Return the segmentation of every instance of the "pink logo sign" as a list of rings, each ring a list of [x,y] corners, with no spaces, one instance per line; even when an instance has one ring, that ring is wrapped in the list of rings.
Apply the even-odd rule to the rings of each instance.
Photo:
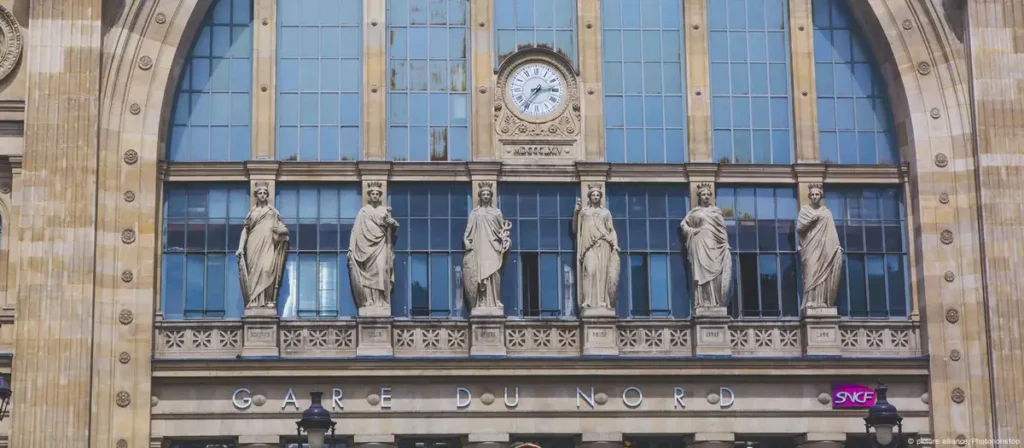
[[[834,409],[839,408],[867,408],[873,406],[876,400],[875,391],[868,387],[855,384],[832,384],[832,406]]]

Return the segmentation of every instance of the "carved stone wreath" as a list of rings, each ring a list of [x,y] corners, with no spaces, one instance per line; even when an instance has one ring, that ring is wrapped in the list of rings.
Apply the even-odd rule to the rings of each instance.
[[[955,273],[952,271],[946,271],[943,277],[945,281],[949,282],[953,282],[955,279]]]
[[[119,314],[118,319],[121,324],[126,325],[132,323],[134,318],[131,310],[127,309],[122,309]]]
[[[133,202],[136,198],[136,196],[134,192],[130,190],[124,192],[124,200],[129,203]]]
[[[561,140],[575,139],[580,133],[582,120],[581,109],[580,86],[571,64],[561,56],[553,52],[540,49],[528,49],[512,55],[501,66],[494,91],[495,101],[493,118],[499,138],[507,139],[525,139],[533,141],[546,139]],[[542,121],[531,121],[518,116],[510,107],[506,107],[507,86],[509,78],[518,68],[526,64],[538,62],[552,66],[566,82],[567,94],[562,107],[550,116],[542,118]]]
[[[130,283],[133,279],[134,276],[132,271],[125,269],[121,274],[121,278],[124,283]]]
[[[954,361],[955,362],[959,361],[961,358],[961,354],[959,350],[955,349],[953,349],[952,351],[951,349],[949,356],[950,360]]]
[[[958,404],[965,402],[965,392],[961,388],[957,387],[957,388],[953,389],[951,393],[951,397],[952,401]]]
[[[934,160],[935,165],[941,168],[942,167],[946,167],[948,164],[948,156],[943,153],[939,153],[935,155]]]
[[[119,439],[116,443],[116,448],[127,448],[128,446],[128,442],[124,439]]]
[[[115,402],[118,406],[124,408],[128,406],[131,402],[131,395],[126,391],[121,391],[116,394]]]
[[[133,149],[129,149],[124,153],[123,158],[124,162],[129,165],[133,165],[139,161],[139,155],[137,151]]]
[[[950,245],[954,240],[954,236],[952,230],[947,229],[940,232],[940,240],[943,244]]]
[[[931,71],[931,65],[930,63],[926,61],[922,61],[917,64],[917,71],[922,75],[928,75]]]
[[[23,38],[20,25],[15,17],[10,10],[3,6],[0,6],[0,80],[9,75],[20,59],[23,48]]]
[[[142,56],[139,60],[138,65],[140,69],[144,70],[148,70],[152,68],[154,63],[153,59],[149,56]]]
[[[141,107],[138,103],[134,103],[130,105],[129,110],[132,115],[137,115],[142,112],[141,111]]]
[[[131,355],[127,352],[121,352],[119,355],[118,359],[121,364],[127,364],[129,363],[131,359]]]
[[[939,194],[939,202],[943,204],[948,204],[949,202],[949,195],[944,192]]]
[[[133,244],[136,240],[136,232],[132,229],[124,229],[121,233],[121,239],[124,244]]]
[[[954,324],[959,321],[959,311],[955,309],[951,308],[946,311],[945,318],[949,323]]]

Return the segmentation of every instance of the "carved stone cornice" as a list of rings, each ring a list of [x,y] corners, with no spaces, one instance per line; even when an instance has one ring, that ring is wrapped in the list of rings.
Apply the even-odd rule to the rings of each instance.
[[[390,177],[391,181],[415,181],[419,180],[434,181],[467,181],[471,178],[468,166],[466,162],[397,162],[392,164],[391,168]]]
[[[363,180],[379,180],[384,181],[388,180],[393,165],[391,161],[377,160],[365,160],[356,162],[356,166],[360,177]]]
[[[282,182],[293,181],[346,181],[357,182],[360,180],[359,173],[356,163],[352,162],[287,162],[281,163],[277,173],[277,179]]]
[[[791,165],[744,165],[722,164],[719,168],[717,176],[717,182],[722,183],[771,183],[775,184],[796,182]]]
[[[501,172],[502,168],[502,163],[499,161],[472,161],[467,164],[471,179],[485,179],[489,180],[497,178]]]
[[[687,164],[686,169],[688,177],[692,182],[699,182],[714,181],[717,176],[719,164],[713,163],[696,162]]]
[[[608,180],[611,182],[652,182],[683,183],[688,181],[688,175],[686,165],[680,164],[612,164]]]
[[[245,181],[249,179],[247,170],[244,162],[164,162],[163,180],[168,182],[231,181]]]
[[[793,171],[795,175],[797,182],[802,183],[806,183],[815,182],[819,183],[823,182],[827,166],[827,165],[819,163],[801,163],[793,166]]]
[[[273,160],[251,160],[245,162],[245,169],[251,180],[276,180],[281,162]]]
[[[905,182],[909,179],[909,166],[905,164],[901,165],[826,165],[824,179],[828,183],[878,184],[899,184]]]
[[[578,176],[576,167],[572,165],[531,165],[509,164],[507,163],[502,165],[499,181],[506,181],[558,182],[571,181],[578,181]]]
[[[576,171],[580,181],[606,181],[608,178],[611,171],[611,166],[609,163],[601,162],[577,161],[575,164]]]

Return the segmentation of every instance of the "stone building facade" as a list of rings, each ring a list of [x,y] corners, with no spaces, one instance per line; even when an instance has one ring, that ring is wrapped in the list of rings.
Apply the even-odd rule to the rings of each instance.
[[[845,406],[836,386],[886,382],[907,434],[966,444],[1024,437],[1020,284],[1017,242],[1024,238],[1022,155],[1013,142],[1024,127],[1019,99],[1023,0],[1,0],[0,15],[0,370],[14,389],[10,413],[0,421],[0,447],[293,447],[298,443],[294,424],[317,388],[337,423],[334,446],[502,446],[526,441],[542,447],[864,445],[863,409]],[[819,183],[842,245],[842,276],[833,308],[806,311],[796,215]],[[695,305],[694,265],[678,228],[707,190],[723,216],[732,268],[726,307],[712,312]],[[465,251],[475,244],[463,233],[483,189],[490,190],[510,227],[502,254],[497,312],[471,312]],[[363,253],[346,243],[371,190],[379,192],[397,228],[385,237],[384,312],[358,310],[353,295],[368,278],[349,274]],[[289,235],[262,307],[245,306],[266,259],[234,255],[260,190]],[[600,258],[602,298],[580,285],[594,272],[579,243],[576,202],[610,215],[609,258]]]

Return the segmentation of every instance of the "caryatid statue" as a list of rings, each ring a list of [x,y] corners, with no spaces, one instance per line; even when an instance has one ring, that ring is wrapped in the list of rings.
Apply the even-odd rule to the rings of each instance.
[[[463,284],[466,299],[474,315],[484,314],[503,315],[503,308],[500,295],[501,271],[511,244],[510,234],[511,222],[504,220],[501,210],[493,206],[493,182],[480,182],[478,186],[478,203],[469,216],[464,235]]]
[[[246,308],[276,308],[276,301],[289,241],[289,233],[277,210],[268,203],[270,192],[268,182],[256,182],[254,194],[256,203],[245,218],[236,255],[238,263],[240,284]]]
[[[801,207],[797,223],[803,278],[803,308],[823,308],[834,307],[843,270],[843,253],[832,213],[823,203],[823,190],[821,184],[810,184],[808,196],[810,203]]]
[[[687,251],[693,274],[695,308],[717,308],[726,306],[732,277],[732,259],[723,212],[712,202],[712,185],[704,183],[697,186],[698,203],[686,216],[680,224],[686,240]]]
[[[579,304],[582,314],[586,315],[588,310],[601,309],[614,312],[620,273],[619,247],[611,213],[602,204],[603,193],[601,184],[589,184],[587,193],[588,203],[584,206],[577,200],[573,218],[573,227],[577,236],[579,284],[580,289]]]
[[[383,205],[383,182],[372,181],[367,183],[367,203],[358,212],[351,232],[348,256],[348,264],[353,294],[360,315],[390,315],[390,296],[394,280],[394,254],[393,250],[396,231],[399,225],[391,214],[391,208]]]

